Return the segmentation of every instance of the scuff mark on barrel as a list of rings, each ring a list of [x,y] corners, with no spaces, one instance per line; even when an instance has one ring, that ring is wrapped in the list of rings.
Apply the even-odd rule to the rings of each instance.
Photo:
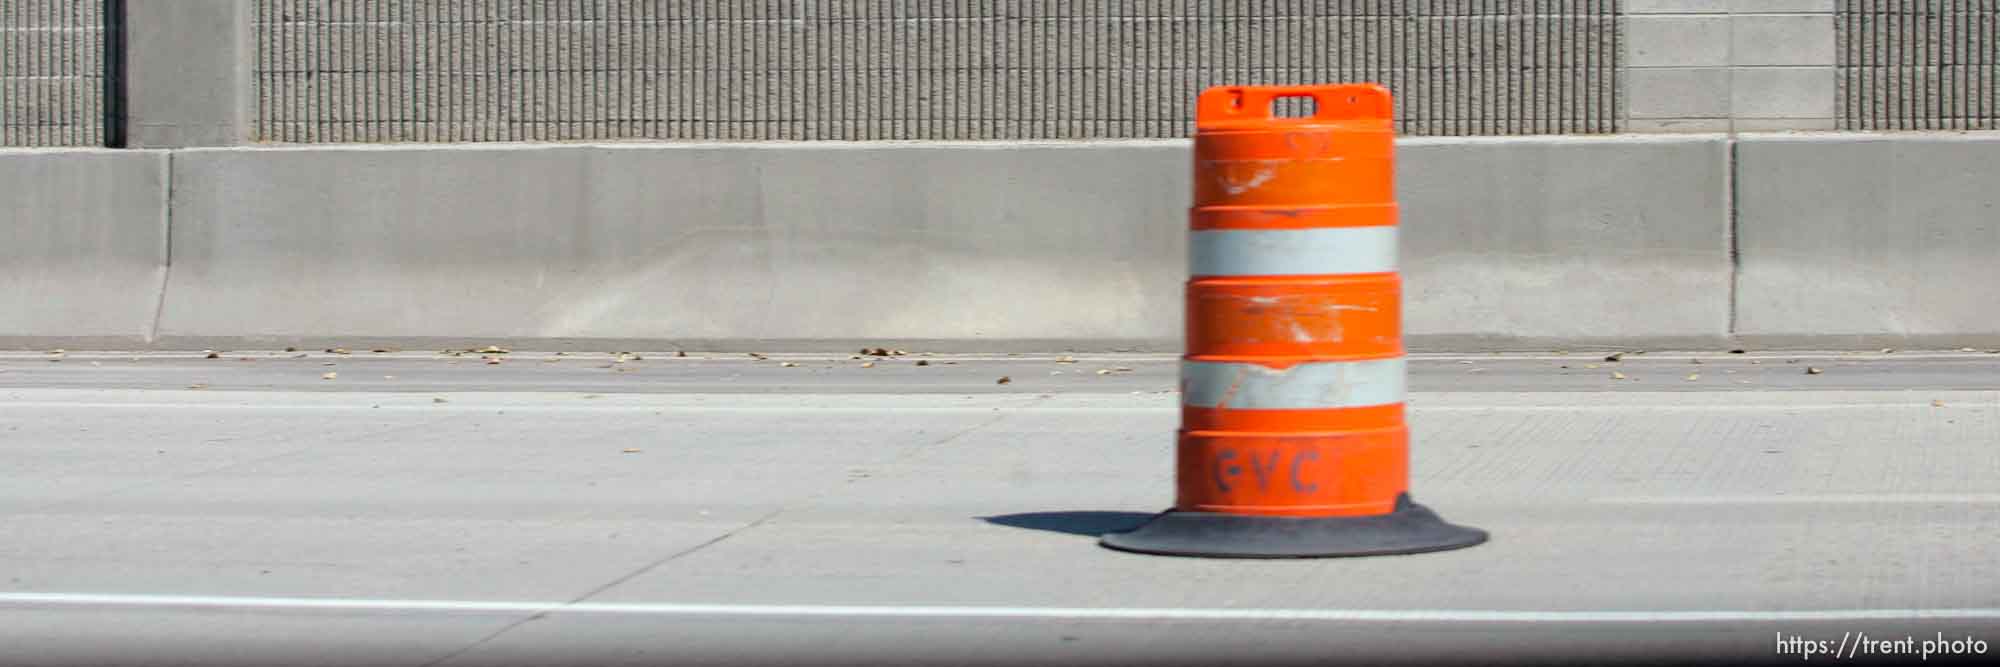
[[[1247,182],[1239,183],[1235,182],[1226,175],[1220,176],[1222,186],[1225,192],[1230,195],[1239,195],[1262,186],[1275,176],[1275,170],[1267,168],[1257,171]]]
[[[1346,369],[1341,369],[1335,376],[1332,381],[1328,384],[1327,389],[1322,395],[1324,402],[1328,404],[1343,404],[1348,403],[1354,392],[1354,380]]]
[[[1219,410],[1226,410],[1229,406],[1229,402],[1241,389],[1249,371],[1247,367],[1239,367],[1228,387],[1217,401],[1215,408]]]

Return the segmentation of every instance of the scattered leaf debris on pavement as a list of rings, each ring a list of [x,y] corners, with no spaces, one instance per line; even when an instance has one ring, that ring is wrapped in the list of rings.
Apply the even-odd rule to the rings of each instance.
[[[335,380],[338,376],[338,372],[327,372],[321,376],[323,380]]]
[[[875,362],[871,361],[867,361],[860,365],[860,367],[865,368],[871,368],[875,366]]]
[[[1810,366],[1805,370],[1806,374],[1811,375],[1815,375],[1822,374],[1823,370],[1819,368]]]
[[[1603,361],[1610,362],[1619,362],[1628,353],[1624,352],[1618,352],[1605,356]]]
[[[1618,379],[1620,380],[1627,379],[1627,376],[1621,372],[1614,371],[1611,377],[1614,379]]]
[[[929,361],[920,359],[915,362],[915,366],[926,366],[930,365]]]
[[[1007,376],[1001,376],[995,383],[1003,385],[1011,383],[1011,377]]]
[[[788,362],[781,362],[780,367],[797,367],[798,363],[786,361]]]
[[[220,359],[220,353],[214,350],[204,350],[206,360],[207,359]]]

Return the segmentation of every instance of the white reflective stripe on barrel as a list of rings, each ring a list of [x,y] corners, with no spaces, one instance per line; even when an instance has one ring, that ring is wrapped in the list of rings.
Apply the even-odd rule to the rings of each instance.
[[[1362,361],[1308,362],[1281,369],[1251,363],[1183,361],[1181,379],[1184,405],[1208,408],[1226,407],[1240,409],[1313,409],[1359,407],[1402,403],[1405,397],[1406,364],[1403,357]]]
[[[1392,272],[1397,270],[1397,226],[1366,226],[1299,229],[1255,230],[1233,229],[1193,231],[1190,238],[1190,273],[1195,276],[1318,275]]]

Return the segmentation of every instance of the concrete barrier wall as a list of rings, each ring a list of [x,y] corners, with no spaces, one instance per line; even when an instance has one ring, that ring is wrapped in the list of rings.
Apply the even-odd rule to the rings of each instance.
[[[1846,346],[1869,344],[1938,347],[1993,346],[2000,341],[2000,135],[1846,135],[1842,136],[1744,138],[1736,147],[1742,188],[1738,209],[1740,259],[1737,330],[1748,342],[1771,345],[1796,345],[1808,342]]]
[[[1415,349],[1537,349],[1629,345],[1640,339],[1661,347],[1713,349],[1728,339],[1731,262],[1729,253],[1728,146],[1724,137],[1638,137],[1593,139],[1541,139],[1410,140],[1400,145],[1398,173],[1402,213],[1407,342]]]
[[[67,346],[131,347],[149,341],[168,261],[166,231],[167,154],[157,152],[84,150],[0,150],[0,346],[19,348]]]
[[[1178,350],[1189,159],[1186,141],[1105,143],[991,144],[476,145],[0,153],[0,345],[87,347],[421,346],[495,343],[545,348],[820,350],[886,345],[935,350]],[[1399,148],[1408,342],[1417,350],[1536,350],[1623,347],[1710,349],[1740,341],[1760,347],[1999,346],[2000,239],[1991,174],[2000,163],[2000,138],[1826,135],[1746,138],[1702,136],[1407,140]]]
[[[392,344],[446,337],[485,340],[632,340],[630,344],[820,349],[892,340],[934,349],[1178,349],[1182,312],[1188,143],[728,145],[192,150],[177,155],[174,193],[176,268],[161,319],[162,344],[221,345],[243,336],[262,341],[321,339]],[[1663,337],[1717,345],[1727,333],[1726,148],[1720,139],[1622,138],[1413,142],[1406,146],[1404,172],[1412,341],[1506,347]]]
[[[162,317],[163,344],[322,339],[349,341],[631,339],[633,346],[753,347],[766,350],[900,340],[977,349],[1051,345],[1168,347],[1177,344],[1187,195],[1185,147],[1164,143],[1132,145],[863,145],[611,146],[227,150],[181,152],[175,164],[175,271]]]

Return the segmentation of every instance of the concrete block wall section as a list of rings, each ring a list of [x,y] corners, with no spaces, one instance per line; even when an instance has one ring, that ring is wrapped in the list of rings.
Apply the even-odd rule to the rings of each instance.
[[[1841,0],[1842,11],[1836,29],[1841,65],[1841,130],[2000,130],[2000,0]]]
[[[278,142],[605,140],[1015,140],[1184,138],[1191,129],[1192,101],[1208,85],[1374,80],[1398,90],[1399,131],[1409,136],[1607,133],[1616,129],[1615,0],[1494,0],[1439,2],[1237,0],[903,2],[823,0],[753,3],[731,0],[631,3],[567,0],[472,3],[393,1],[256,0],[261,139]]]
[[[128,33],[127,47],[128,99],[128,145],[137,148],[169,148],[237,145],[251,142],[255,117],[254,54],[250,0],[126,0]]]
[[[1837,0],[1627,0],[1621,19],[1626,37],[1622,48],[1626,112],[1621,128],[1633,132],[1745,132],[1836,129],[1838,95],[1835,21]]]
[[[0,0],[0,146],[41,147],[83,147],[103,145],[103,44],[105,24],[101,2],[70,0]]]
[[[146,345],[153,337],[153,326],[167,267],[167,154],[149,151],[58,150],[0,150],[0,346],[27,347],[55,346],[128,348]]]
[[[1198,2],[881,4],[823,0],[756,5],[737,2],[636,3],[554,0],[509,3],[341,2],[310,0],[12,0],[0,3],[0,145],[184,147],[238,145],[256,140],[320,143],[618,140],[891,140],[1176,138],[1187,134],[1192,93],[1209,84],[1376,80],[1398,91],[1399,131],[1408,136],[1835,130],[2000,130],[2000,0],[1482,0],[1478,2]],[[107,76],[106,39],[126,34],[128,77]],[[105,96],[106,81],[127,81],[129,110]]]

